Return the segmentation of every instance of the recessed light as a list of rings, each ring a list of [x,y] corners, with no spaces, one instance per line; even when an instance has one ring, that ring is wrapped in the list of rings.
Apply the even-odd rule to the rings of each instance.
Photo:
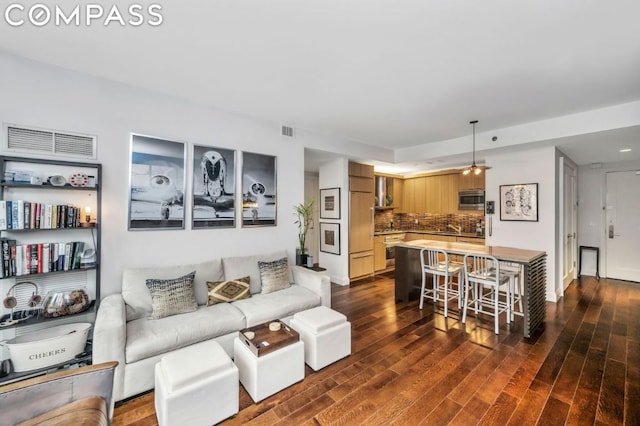
[[[630,152],[631,150],[631,148],[623,148],[625,149],[621,149],[618,151],[622,153],[626,152]]]

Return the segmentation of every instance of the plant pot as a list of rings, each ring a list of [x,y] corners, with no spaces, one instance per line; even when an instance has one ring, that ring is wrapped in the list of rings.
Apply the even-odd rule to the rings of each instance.
[[[296,265],[301,266],[306,266],[307,262],[307,258],[308,256],[307,254],[302,252],[300,249],[296,249]]]

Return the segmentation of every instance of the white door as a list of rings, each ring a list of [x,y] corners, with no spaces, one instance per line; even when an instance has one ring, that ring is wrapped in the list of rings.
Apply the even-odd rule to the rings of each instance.
[[[640,262],[638,262],[638,255],[640,248],[640,173],[633,171],[625,172],[610,172],[606,174],[606,233],[605,237],[606,245],[606,271],[607,277],[633,281],[640,281]]]
[[[570,164],[563,160],[563,261],[563,287],[565,290],[575,277],[576,267],[576,217],[577,213],[576,208],[576,169]]]

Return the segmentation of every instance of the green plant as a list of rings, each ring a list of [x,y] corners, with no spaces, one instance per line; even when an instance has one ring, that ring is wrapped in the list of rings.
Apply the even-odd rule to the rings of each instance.
[[[300,246],[300,250],[303,255],[306,251],[306,238],[308,230],[313,227],[313,216],[315,204],[315,199],[311,199],[306,203],[301,203],[297,205],[294,205],[294,215],[297,217],[295,223],[299,228],[298,237]]]

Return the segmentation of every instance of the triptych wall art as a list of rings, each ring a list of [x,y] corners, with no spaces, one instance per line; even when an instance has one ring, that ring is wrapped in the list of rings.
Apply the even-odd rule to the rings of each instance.
[[[228,148],[192,145],[191,165],[187,165],[187,143],[173,141],[137,134],[131,134],[131,158],[128,230],[185,229],[185,199],[191,202],[191,229],[235,228],[237,213],[241,216],[241,227],[275,226],[277,214],[276,185],[276,156],[247,152],[242,152],[241,198],[236,196],[237,151]],[[187,167],[192,170],[191,198],[186,198],[186,175]]]

